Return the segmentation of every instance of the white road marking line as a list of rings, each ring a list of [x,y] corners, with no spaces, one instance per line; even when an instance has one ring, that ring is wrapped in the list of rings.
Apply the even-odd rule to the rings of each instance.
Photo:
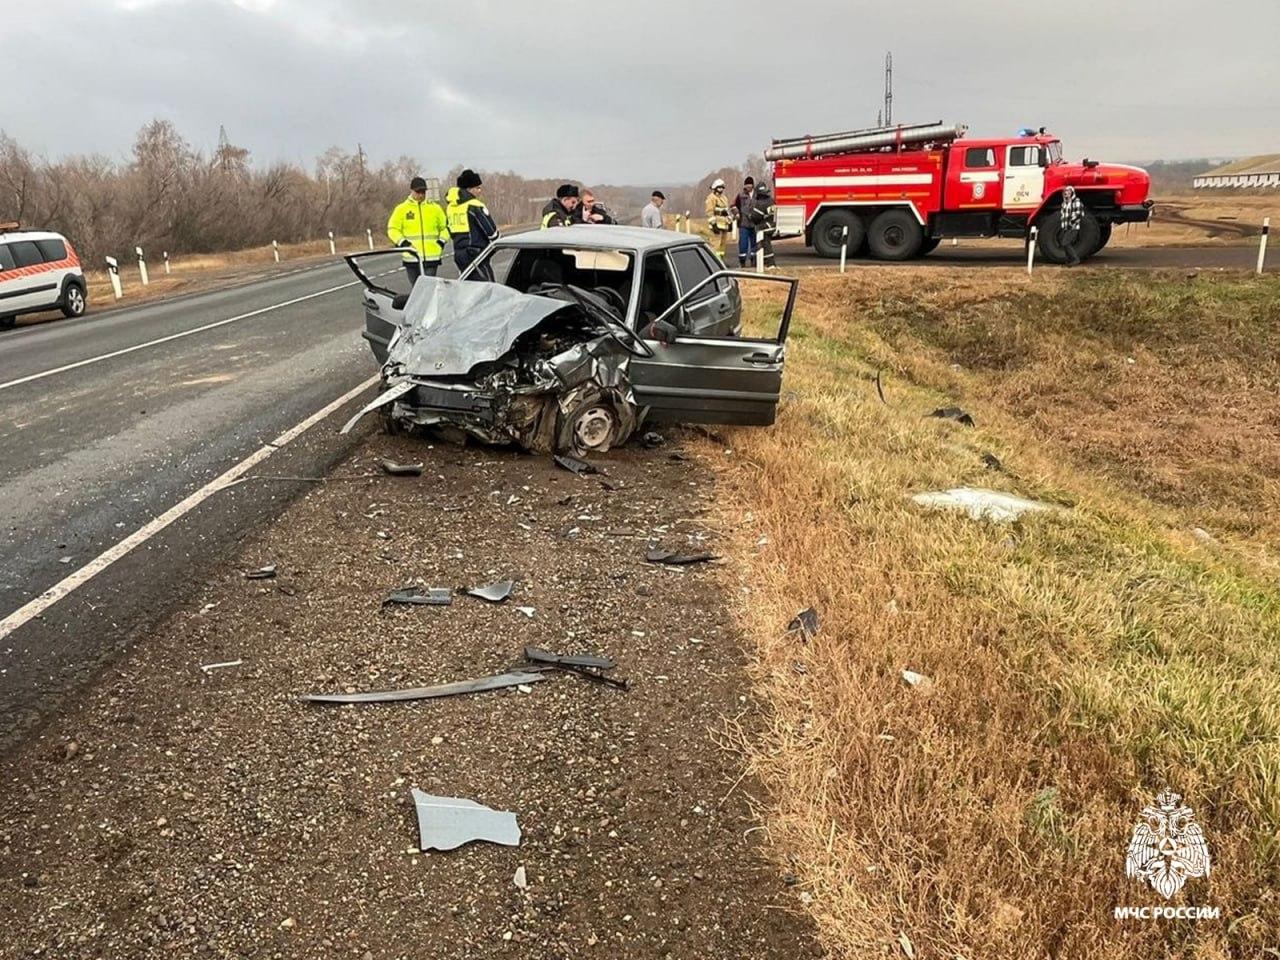
[[[120,559],[192,510],[213,495],[231,485],[265,459],[379,381],[380,374],[371,377],[283,433],[163,513],[0,621],[0,641],[6,637]]]
[[[0,384],[0,390],[30,382],[146,348],[175,340],[208,330],[303,302],[347,288],[358,285],[361,281],[355,280],[331,287],[280,303],[261,308],[245,313],[111,352],[33,374]]]

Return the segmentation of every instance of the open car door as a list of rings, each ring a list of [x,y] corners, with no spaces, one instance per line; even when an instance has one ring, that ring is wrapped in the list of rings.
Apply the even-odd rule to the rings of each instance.
[[[656,319],[643,325],[638,332],[654,356],[635,356],[630,360],[629,375],[638,405],[649,407],[649,419],[656,421],[725,424],[762,425],[773,424],[780,393],[785,346],[798,285],[797,279],[722,269],[690,289]],[[716,283],[722,278],[739,279],[786,285],[785,302],[779,312],[773,304],[744,303],[739,335],[700,336],[685,305],[706,285]]]

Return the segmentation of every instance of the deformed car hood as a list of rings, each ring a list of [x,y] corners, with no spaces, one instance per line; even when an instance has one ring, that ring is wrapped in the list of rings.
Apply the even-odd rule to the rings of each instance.
[[[569,306],[565,301],[519,292],[502,284],[422,277],[415,283],[404,310],[404,320],[399,336],[392,340],[384,369],[420,377],[466,376],[476,364],[496,360],[510,350],[518,337],[532,329],[552,314]]]

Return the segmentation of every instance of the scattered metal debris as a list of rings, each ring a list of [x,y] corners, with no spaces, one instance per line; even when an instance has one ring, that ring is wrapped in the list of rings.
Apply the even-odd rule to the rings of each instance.
[[[513,671],[497,675],[424,687],[397,690],[347,694],[318,694],[306,695],[302,698],[308,702],[344,704],[365,703],[398,702],[428,699],[483,692],[542,681],[546,678],[542,673]]]
[[[243,659],[236,659],[238,660],[200,665],[200,669],[207,675],[216,670],[233,668],[243,665]]]
[[[452,601],[452,591],[446,587],[431,587],[424,589],[415,585],[410,585],[394,591],[383,600],[383,605],[399,604],[410,605],[449,605]]]
[[[975,426],[974,421],[971,415],[960,408],[952,406],[952,407],[937,408],[932,413],[925,415],[928,417],[953,420],[965,426]]]
[[[421,476],[424,469],[423,462],[407,463],[399,463],[383,457],[380,461],[380,467],[384,473],[393,476]]]
[[[677,451],[678,452],[673,452],[668,455],[668,459],[672,461],[685,462],[689,460],[689,457],[684,453]]]
[[[552,459],[559,467],[578,476],[596,474],[600,472],[596,466],[580,458],[563,454],[555,454]]]
[[[467,591],[468,595],[476,597],[492,603],[504,602],[511,594],[514,587],[514,581],[508,580],[491,583],[483,586],[472,588]]]
[[[886,406],[888,406],[887,400],[884,393],[882,382],[882,369],[877,369],[875,380],[875,383],[877,394],[881,402]]]
[[[704,552],[700,553],[684,554],[650,546],[646,553],[645,559],[649,562],[659,564],[681,566],[711,561],[719,559],[718,555]]]
[[[1003,467],[1002,462],[994,455],[986,451],[982,456],[982,463],[988,469],[998,472],[1003,472]]]
[[[787,625],[787,632],[800,631],[804,639],[808,639],[817,635],[820,628],[819,619],[816,609],[811,606],[799,612]]]
[[[531,606],[517,606],[516,610],[532,620],[536,612],[535,608]]]
[[[665,444],[666,439],[662,434],[655,431],[649,431],[644,434],[642,438],[642,444],[645,449],[653,449]]]
[[[485,841],[508,846],[518,846],[521,839],[521,832],[514,812],[496,810],[467,799],[430,795],[414,787],[411,792],[415,806],[419,829],[419,845],[421,850],[452,850],[474,841]]]
[[[1005,493],[981,488],[954,488],[948,490],[915,494],[911,500],[923,506],[963,510],[974,519],[986,519],[1002,522],[1017,520],[1024,514],[1030,512],[1052,512],[1062,509],[1053,505],[1030,500]]]
[[[602,671],[612,670],[617,664],[610,658],[587,654],[566,655],[558,654],[527,646],[524,651],[525,663],[520,666],[542,670],[555,669],[573,673],[586,679],[624,690],[629,690],[629,681],[606,676]]]
[[[600,479],[599,483],[604,490],[612,492],[618,490],[619,486],[606,479]]]
[[[246,580],[261,580],[274,579],[277,574],[277,568],[276,564],[271,564],[243,573]]]

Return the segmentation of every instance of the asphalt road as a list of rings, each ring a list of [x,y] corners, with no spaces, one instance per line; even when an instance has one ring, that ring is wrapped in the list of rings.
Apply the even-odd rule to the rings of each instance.
[[[1136,268],[1188,268],[1253,270],[1256,264],[1257,246],[1168,247],[1109,247],[1088,262],[1089,267]],[[1003,245],[966,243],[962,240],[954,247],[946,240],[927,256],[907,261],[902,265],[944,267],[989,266],[1025,266],[1026,256],[1023,246],[1014,240]],[[786,268],[838,266],[838,261],[821,257],[797,240],[787,240],[774,245],[776,266]],[[850,258],[848,266],[896,266],[885,262],[861,258]],[[1265,269],[1272,273],[1280,268],[1280,251],[1271,251]]]
[[[214,559],[225,554],[254,525],[275,514],[308,483],[252,480],[222,490],[24,624],[14,627],[14,613],[289,429],[377,373],[361,334],[363,318],[358,285],[342,261],[227,289],[8,331],[0,336],[0,622],[0,690],[0,746],[13,740],[154,624]],[[249,471],[251,475],[316,476],[355,442],[335,433],[354,400]],[[377,268],[395,271],[394,280],[408,289],[394,255]]]

